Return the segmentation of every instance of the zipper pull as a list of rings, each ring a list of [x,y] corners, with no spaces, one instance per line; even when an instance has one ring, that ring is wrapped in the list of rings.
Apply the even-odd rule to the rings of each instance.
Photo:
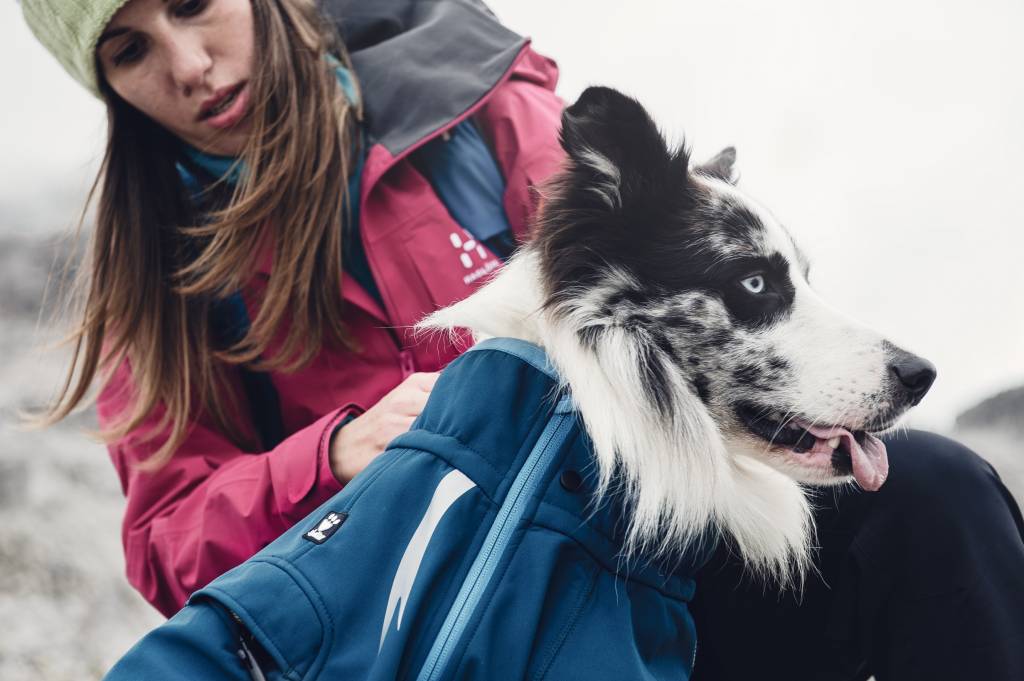
[[[408,378],[413,373],[417,370],[414,356],[411,350],[405,349],[400,351],[400,363],[402,374],[402,379]]]
[[[255,657],[245,642],[244,638],[240,637],[239,640],[241,647],[238,652],[239,656],[250,675],[253,681],[267,681],[265,676],[259,667]]]
[[[234,611],[228,610],[229,614],[239,627],[238,642],[240,646],[237,652],[239,658],[245,667],[253,681],[268,681],[259,666],[254,654],[253,654],[246,641],[246,635],[247,629],[239,616]]]

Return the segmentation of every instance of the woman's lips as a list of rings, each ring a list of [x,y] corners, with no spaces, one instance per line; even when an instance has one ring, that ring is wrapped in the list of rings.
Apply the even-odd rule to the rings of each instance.
[[[232,127],[242,120],[248,111],[249,99],[249,88],[246,81],[235,91],[234,98],[225,110],[214,115],[210,115],[200,118],[202,122],[216,129],[223,129]],[[232,97],[230,93],[225,97]]]

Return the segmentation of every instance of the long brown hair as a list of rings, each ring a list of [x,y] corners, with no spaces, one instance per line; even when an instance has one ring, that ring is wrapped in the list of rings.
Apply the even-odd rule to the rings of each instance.
[[[338,83],[328,54],[348,63],[335,31],[308,0],[252,0],[256,49],[252,77],[252,132],[240,156],[246,170],[233,189],[220,182],[209,191],[225,196],[222,206],[198,218],[175,166],[181,145],[173,136],[100,83],[108,108],[108,138],[105,156],[89,201],[98,193],[97,216],[89,247],[91,261],[81,268],[72,290],[79,292],[77,321],[67,339],[73,350],[66,381],[40,420],[55,423],[89,400],[94,378],[105,384],[118,366],[127,361],[135,380],[129,406],[100,436],[110,443],[137,429],[154,410],[162,411],[156,427],[134,436],[165,439],[143,466],[153,469],[166,462],[188,434],[191,421],[202,411],[235,445],[252,450],[259,445],[226,387],[231,367],[245,363],[256,369],[292,371],[307,365],[325,343],[354,347],[343,325],[339,295],[342,261],[341,226],[348,204],[347,186],[359,109],[350,105]],[[241,289],[253,273],[257,258],[270,252],[274,266],[263,298],[246,336],[234,344],[219,343],[210,318],[213,303]],[[263,356],[274,338],[282,343],[272,358]],[[286,325],[283,341],[276,335]]]

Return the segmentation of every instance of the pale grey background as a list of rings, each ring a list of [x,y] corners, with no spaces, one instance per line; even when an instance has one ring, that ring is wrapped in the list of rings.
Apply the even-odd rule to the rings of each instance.
[[[1024,278],[1018,266],[1024,245],[1022,185],[1024,90],[1019,72],[1024,59],[1024,4],[995,0],[968,3],[918,0],[848,3],[736,0],[701,3],[495,0],[490,4],[511,27],[534,37],[536,48],[560,61],[562,96],[571,101],[588,83],[614,85],[642,99],[673,139],[687,138],[700,159],[729,144],[738,147],[742,184],[794,231],[814,261],[812,282],[833,303],[938,364],[939,381],[909,423],[948,432],[957,412],[1002,389],[1024,384]],[[73,429],[90,418],[40,435],[17,432],[10,418],[12,408],[49,394],[59,376],[61,356],[34,359],[29,353],[35,306],[50,254],[47,238],[71,226],[101,154],[105,125],[102,106],[67,77],[24,27],[16,3],[0,4],[0,305],[0,409],[0,438],[0,619],[17,625],[0,639],[0,675],[4,678],[94,678],[157,618],[124,584],[118,537],[120,490],[102,449]],[[1008,471],[1020,471],[1019,448],[997,433],[961,433]]]
[[[1019,74],[1024,58],[1024,4],[990,0],[974,3],[926,0],[851,3],[726,1],[710,3],[499,0],[490,4],[511,27],[534,37],[536,46],[561,62],[561,94],[570,101],[588,84],[610,84],[640,97],[672,137],[686,137],[701,158],[730,143],[738,148],[742,183],[799,236],[814,258],[814,284],[836,305],[883,330],[937,363],[941,377],[912,422],[937,428],[949,426],[955,411],[996,389],[1024,382],[1024,282],[1017,265],[1024,242],[1024,204],[1019,200],[1024,146],[1024,82]],[[4,233],[38,232],[41,214],[48,228],[64,227],[95,166],[106,125],[100,105],[66,76],[23,27],[16,4],[7,1],[0,9],[0,71],[2,78],[0,197]]]

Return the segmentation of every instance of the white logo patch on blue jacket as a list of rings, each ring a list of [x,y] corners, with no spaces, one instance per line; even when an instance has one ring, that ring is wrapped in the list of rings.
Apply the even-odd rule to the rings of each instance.
[[[320,545],[333,535],[348,516],[346,513],[340,513],[331,511],[315,527],[304,534],[303,538]]]

